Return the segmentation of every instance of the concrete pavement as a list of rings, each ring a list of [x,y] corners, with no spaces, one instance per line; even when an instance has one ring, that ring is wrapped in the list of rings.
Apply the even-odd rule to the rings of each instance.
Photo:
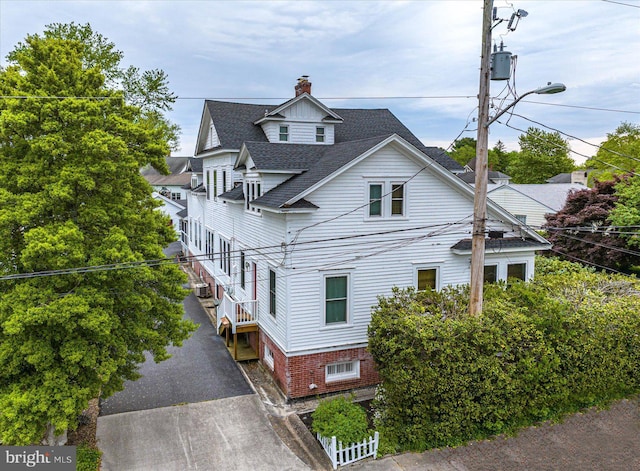
[[[102,471],[179,471],[196,470],[255,471],[302,471],[310,469],[288,449],[273,430],[259,397],[256,394],[164,408],[110,415],[98,418],[98,445],[103,452]]]

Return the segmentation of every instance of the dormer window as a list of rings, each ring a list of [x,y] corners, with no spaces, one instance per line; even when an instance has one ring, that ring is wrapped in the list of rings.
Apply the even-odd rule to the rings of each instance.
[[[253,206],[251,202],[261,196],[261,183],[258,181],[247,181],[245,184],[245,210],[256,213],[261,213],[260,209]]]
[[[325,128],[323,127],[316,127],[316,142],[319,143],[324,143],[325,141]]]
[[[288,142],[289,140],[289,127],[286,125],[280,125],[279,128],[279,141],[284,142]]]

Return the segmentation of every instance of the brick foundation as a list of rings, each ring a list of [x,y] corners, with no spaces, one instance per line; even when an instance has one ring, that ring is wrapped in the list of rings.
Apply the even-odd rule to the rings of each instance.
[[[249,341],[251,345],[258,353],[260,360],[271,373],[277,385],[289,399],[293,399],[346,390],[378,384],[380,380],[372,358],[365,348],[353,348],[315,354],[287,357],[261,329],[258,336],[253,332],[249,334]],[[359,360],[360,378],[327,382],[325,380],[325,368],[328,363]],[[212,293],[215,297],[216,284],[214,279],[194,257],[191,261],[192,269],[204,282],[209,284]],[[273,355],[274,363],[273,369],[264,361],[265,345],[270,349]],[[217,285],[217,298],[223,297],[223,286]],[[310,384],[317,387],[310,388]]]
[[[264,348],[261,348],[260,357],[265,366],[272,374],[275,381],[289,399],[293,399],[346,390],[378,384],[380,380],[372,358],[365,348],[355,348],[300,356],[286,357],[265,333],[260,331],[260,344],[268,346],[274,356],[274,366],[273,371],[264,361]],[[353,379],[325,382],[325,365],[338,362],[360,360],[360,378]],[[310,385],[317,385],[311,389]]]

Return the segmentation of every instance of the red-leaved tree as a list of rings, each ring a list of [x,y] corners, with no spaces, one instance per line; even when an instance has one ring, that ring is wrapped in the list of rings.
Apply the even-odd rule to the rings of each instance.
[[[616,184],[626,177],[617,177],[616,179],[602,182],[596,181],[593,188],[576,191],[572,192],[568,197],[564,208],[555,214],[546,215],[547,222],[544,228],[547,232],[547,238],[553,245],[553,254],[572,261],[583,261],[597,266],[610,268],[617,271],[631,273],[633,266],[640,266],[640,258],[638,251],[628,246],[628,240],[620,234],[620,228],[612,227],[609,218],[611,212],[614,208],[618,199],[615,189]]]

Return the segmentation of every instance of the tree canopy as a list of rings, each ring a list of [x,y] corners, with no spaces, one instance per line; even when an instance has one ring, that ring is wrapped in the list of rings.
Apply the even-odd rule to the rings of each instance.
[[[629,199],[637,201],[638,197],[633,191],[634,185],[637,192],[637,181],[632,185],[629,180],[619,178],[602,182],[596,181],[594,187],[569,194],[564,208],[555,214],[547,215],[547,222],[544,228],[548,233],[547,239],[552,243],[555,254],[571,261],[580,261],[628,273],[640,266],[640,254],[629,245],[630,241],[626,229],[619,227],[628,225],[612,223],[612,214],[617,214],[622,221],[629,213],[615,212],[620,198],[617,188],[629,189]]]
[[[57,434],[76,425],[77,416],[94,396],[108,396],[123,387],[123,381],[138,378],[137,367],[144,359],[147,351],[158,361],[168,358],[167,345],[179,345],[195,327],[183,319],[184,275],[176,264],[144,262],[163,259],[162,248],[176,238],[165,217],[158,211],[149,186],[138,171],[147,163],[161,169],[170,150],[166,121],[160,114],[133,100],[125,101],[127,94],[114,70],[121,57],[106,40],[87,27],[52,27],[42,36],[28,36],[9,56],[10,64],[0,72],[0,93],[6,97],[0,103],[0,443],[25,445],[39,441],[47,428],[55,428]],[[104,269],[81,272],[78,267],[100,267]],[[45,274],[52,270],[66,270],[67,274]],[[134,264],[135,268],[123,268],[121,264]]]
[[[536,128],[530,127],[527,132],[519,137],[520,152],[515,157],[510,159],[506,173],[511,176],[514,183],[544,183],[548,179],[560,173],[573,172],[576,163],[569,157],[569,144],[556,132],[547,132]]]
[[[595,156],[592,157],[586,161],[585,166],[595,169],[589,177],[593,179],[604,180],[613,179],[615,175],[636,171],[640,169],[640,124],[624,122],[612,133],[607,134],[607,140],[603,142]]]

